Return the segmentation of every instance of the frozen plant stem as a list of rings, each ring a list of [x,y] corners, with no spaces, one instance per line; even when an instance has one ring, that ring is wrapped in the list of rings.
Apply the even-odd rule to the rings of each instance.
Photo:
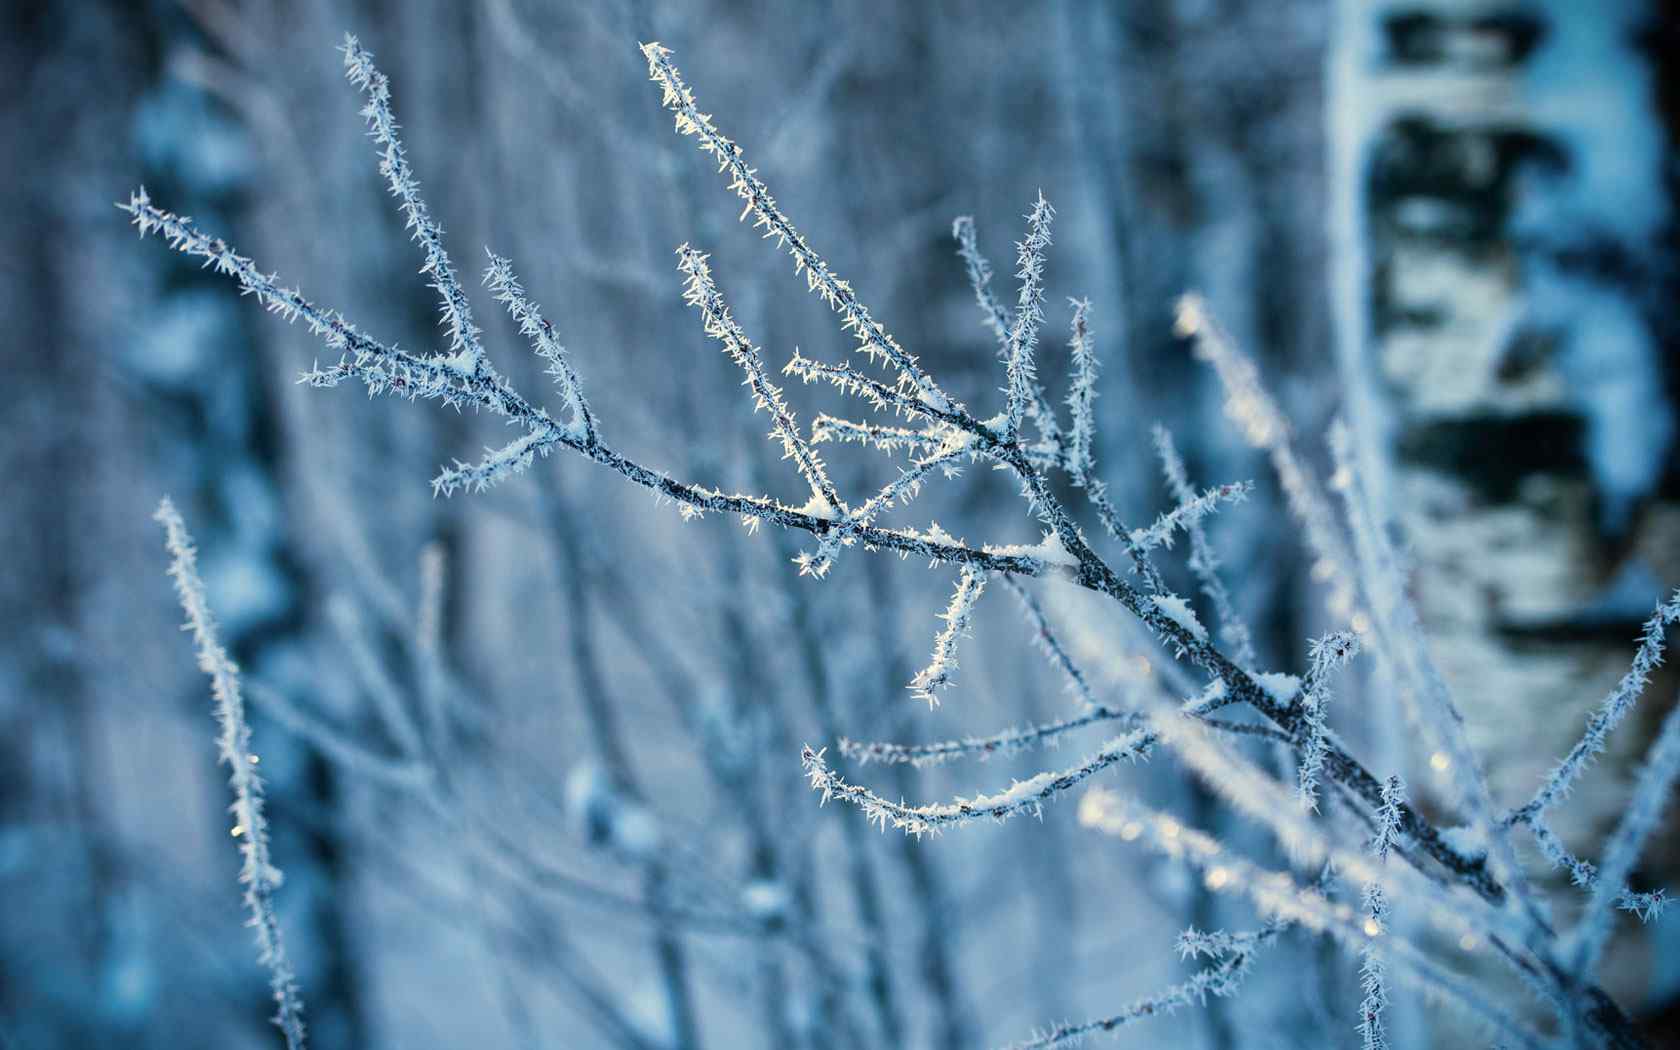
[[[187,621],[182,627],[193,634],[200,668],[210,679],[218,726],[219,760],[230,768],[228,782],[235,798],[230,808],[234,821],[232,831],[243,857],[239,879],[244,888],[244,901],[259,947],[259,962],[267,968],[276,1011],[272,1020],[283,1032],[288,1050],[302,1050],[305,1044],[303,1006],[297,980],[288,958],[273,901],[273,893],[282,883],[282,872],[272,864],[264,804],[264,788],[250,744],[251,731],[245,717],[238,667],[223,649],[196,565],[196,549],[184,522],[171,501],[165,497],[153,517],[165,530],[167,550],[172,559],[169,572]]]

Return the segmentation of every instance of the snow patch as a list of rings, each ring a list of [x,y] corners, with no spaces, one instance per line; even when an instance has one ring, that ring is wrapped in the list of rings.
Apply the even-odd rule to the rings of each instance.
[[[819,492],[813,491],[809,499],[801,506],[794,509],[799,513],[822,519],[835,520],[840,517],[840,512]]]
[[[1208,641],[1208,633],[1187,601],[1182,597],[1175,595],[1156,595],[1149,599],[1156,609],[1193,637],[1196,641],[1204,643]]]
[[[998,546],[988,546],[984,548],[987,553],[1005,557],[1024,557],[1036,559],[1048,565],[1057,565],[1070,568],[1077,568],[1078,560],[1064,545],[1057,534],[1051,532],[1044,535],[1040,543],[1032,545],[1019,544]]]
[[[1252,675],[1254,680],[1274,701],[1283,706],[1288,706],[1294,702],[1301,690],[1301,681],[1299,677],[1283,673],[1272,672]]]

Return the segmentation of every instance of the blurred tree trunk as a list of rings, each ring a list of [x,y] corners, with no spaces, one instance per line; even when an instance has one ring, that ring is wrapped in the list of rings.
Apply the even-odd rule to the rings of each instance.
[[[1680,519],[1672,464],[1674,339],[1659,312],[1672,298],[1672,193],[1653,195],[1671,150],[1656,86],[1673,75],[1673,51],[1651,47],[1656,13],[1634,0],[1589,4],[1560,0],[1540,4],[1411,2],[1378,5],[1342,0],[1331,58],[1332,187],[1338,336],[1353,414],[1367,440],[1365,469],[1378,472],[1414,567],[1415,597],[1438,664],[1458,696],[1500,804],[1519,804],[1582,730],[1587,713],[1627,666],[1637,625],[1680,576]],[[1619,811],[1629,773],[1650,737],[1649,723],[1624,728],[1601,772],[1615,788],[1582,793],[1556,827],[1574,849],[1600,840]],[[1635,1007],[1646,993],[1639,960],[1623,952],[1609,981]],[[1420,794],[1455,775],[1414,757]],[[1656,682],[1645,715],[1658,715],[1673,693]]]

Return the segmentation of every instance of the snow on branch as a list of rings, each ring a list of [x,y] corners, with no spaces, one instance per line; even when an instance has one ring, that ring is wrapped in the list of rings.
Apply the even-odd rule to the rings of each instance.
[[[232,836],[237,839],[243,862],[239,876],[250,925],[256,932],[260,962],[268,971],[276,1012],[272,1020],[283,1033],[289,1050],[302,1050],[306,1042],[302,999],[273,904],[273,894],[284,878],[271,859],[263,784],[257,772],[258,757],[252,752],[238,668],[222,646],[197,567],[196,548],[184,522],[170,499],[164,498],[153,517],[165,529],[167,550],[172,559],[169,571],[187,621],[183,628],[193,633],[200,668],[209,678],[219,727],[218,742],[219,760],[230,768],[228,782],[234,796]]]
[[[1154,608],[1191,638],[1195,643],[1205,645],[1208,641],[1207,631],[1186,599],[1174,594],[1159,594],[1151,596],[1148,600]]]

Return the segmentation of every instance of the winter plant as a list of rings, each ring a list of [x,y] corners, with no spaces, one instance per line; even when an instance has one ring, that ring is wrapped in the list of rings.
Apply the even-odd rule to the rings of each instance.
[[[988,413],[959,401],[886,328],[789,220],[738,146],[703,111],[662,45],[641,48],[677,129],[714,161],[743,210],[857,342],[858,363],[791,356],[780,373],[853,395],[862,414],[800,421],[763,352],[737,319],[703,249],[685,243],[675,253],[683,298],[735,367],[809,496],[802,504],[677,478],[620,452],[588,403],[573,359],[507,259],[490,253],[483,277],[559,387],[554,414],[514,387],[485,350],[468,293],[404,152],[387,79],[354,36],[343,47],[346,75],[363,94],[369,135],[439,300],[446,343],[438,353],[413,353],[380,341],[138,191],[124,207],[137,227],[231,278],[269,311],[307,326],[332,356],[300,379],[321,389],[356,380],[372,395],[390,394],[492,413],[518,435],[476,463],[454,462],[431,481],[435,494],[486,490],[561,448],[597,463],[692,517],[715,512],[808,535],[797,573],[830,579],[862,552],[894,552],[951,572],[953,587],[927,662],[906,685],[913,698],[936,706],[960,680],[963,643],[987,594],[1007,590],[1022,607],[1029,633],[1076,704],[1068,718],[940,744],[838,741],[838,753],[855,764],[933,764],[1041,748],[1098,727],[1111,735],[1085,755],[994,791],[930,803],[897,802],[834,770],[825,747],[805,747],[799,759],[817,796],[857,807],[863,821],[916,836],[1029,814],[1081,788],[1079,823],[1185,866],[1211,892],[1247,899],[1259,919],[1249,930],[1185,930],[1177,951],[1202,967],[1189,978],[1102,1018],[1050,1026],[1017,1046],[1055,1047],[1234,993],[1276,940],[1301,931],[1330,939],[1356,967],[1364,999],[1346,1004],[1347,1029],[1370,1047],[1388,1046],[1385,1017],[1402,989],[1449,1005],[1503,1046],[1639,1045],[1639,1036],[1594,977],[1619,909],[1653,921],[1666,903],[1662,892],[1636,892],[1628,882],[1680,770],[1680,709],[1668,714],[1622,818],[1595,862],[1572,855],[1551,830],[1550,818],[1638,702],[1680,609],[1678,593],[1652,616],[1626,676],[1589,718],[1585,734],[1523,805],[1506,812],[1495,806],[1454,700],[1428,654],[1375,484],[1353,470],[1355,433],[1338,426],[1330,436],[1337,471],[1326,485],[1305,462],[1253,363],[1236,349],[1194,296],[1181,301],[1177,329],[1224,384],[1230,418],[1270,458],[1342,625],[1306,647],[1304,678],[1266,671],[1225,584],[1204,521],[1249,493],[1246,483],[1196,490],[1168,432],[1156,429],[1157,449],[1174,508],[1146,527],[1124,525],[1095,464],[1097,348],[1091,303],[1069,300],[1068,392],[1057,402],[1038,377],[1049,316],[1044,280],[1056,213],[1042,195],[1029,205],[1008,301],[995,292],[973,219],[955,220],[956,247],[1003,366],[1002,402]],[[302,1009],[270,900],[280,880],[271,859],[236,670],[218,644],[184,524],[167,501],[161,509],[178,590],[214,691],[244,864],[241,878],[289,1046],[302,1045]],[[1154,636],[1175,669],[1122,702],[1100,694],[1034,595],[1039,581],[1061,581],[1099,595]],[[989,543],[926,527],[887,524],[930,480],[955,478],[968,463],[1007,472],[1043,536],[1037,544]],[[1165,752],[1276,842],[1282,863],[1267,863],[1113,787],[1086,785],[1105,769]],[[1390,700],[1457,776],[1429,818],[1394,770],[1371,769],[1330,726],[1336,708],[1364,708]],[[878,491],[843,495],[824,462],[823,445],[865,445],[901,465]],[[1523,832],[1584,894],[1577,921],[1561,926],[1517,859]],[[1181,536],[1214,624],[1210,631],[1187,597],[1170,592],[1155,563]],[[1532,991],[1535,1003],[1508,1001],[1510,974]]]
[[[244,900],[259,947],[259,961],[269,970],[271,991],[277,1008],[273,1021],[284,1034],[288,1050],[300,1050],[305,1044],[302,1001],[274,907],[273,894],[282,882],[282,873],[272,862],[267,822],[264,812],[264,786],[258,771],[259,756],[252,750],[250,729],[245,717],[239,670],[219,641],[216,625],[197,566],[197,553],[190,533],[172,502],[165,498],[153,516],[165,530],[166,546],[172,560],[169,571],[186,618],[183,629],[193,633],[200,668],[210,679],[218,726],[219,759],[230,768],[228,780],[234,799],[229,809],[235,820],[230,833],[238,841],[242,860],[239,882],[245,887]]]

